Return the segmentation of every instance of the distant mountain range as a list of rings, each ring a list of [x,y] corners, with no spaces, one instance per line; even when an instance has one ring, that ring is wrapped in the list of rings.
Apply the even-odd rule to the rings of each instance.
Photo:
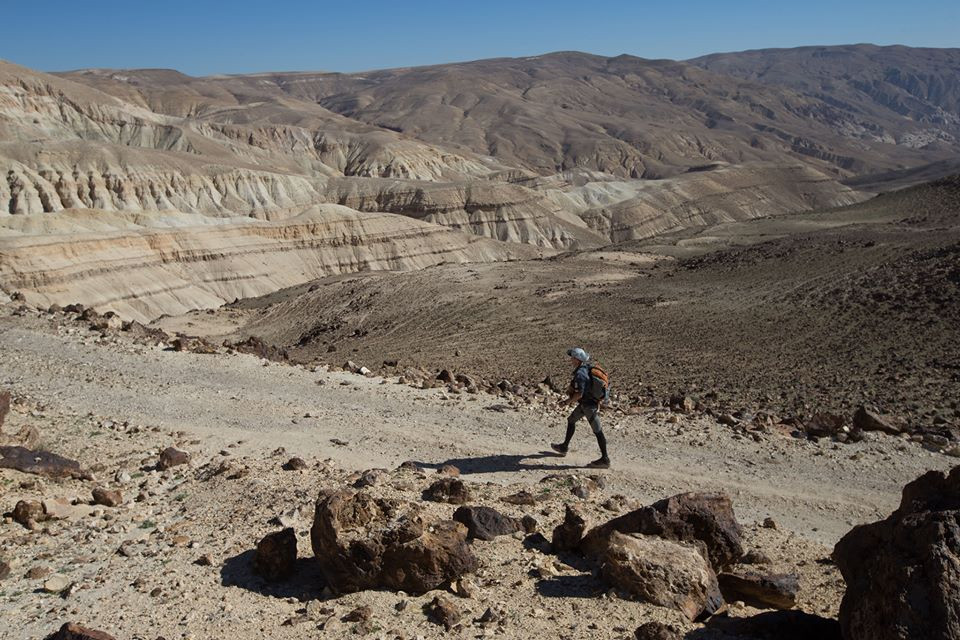
[[[859,45],[720,54],[683,62],[560,52],[540,56],[356,73],[272,73],[194,78],[171,70],[84,70],[50,75],[0,61],[0,253],[0,289],[35,290],[43,301],[70,301],[79,289],[96,304],[120,301],[143,318],[270,291],[278,285],[269,269],[285,269],[284,285],[325,273],[377,268],[417,268],[441,260],[511,259],[520,243],[549,250],[585,248],[644,238],[685,227],[848,204],[891,185],[901,186],[956,170],[960,149],[960,49],[933,50]],[[164,277],[156,271],[137,279],[118,274],[99,289],[75,283],[106,270],[115,245],[86,243],[79,253],[73,237],[116,234],[137,238],[124,264],[177,268],[178,287],[204,289],[189,295],[154,286],[156,303],[142,304],[142,293]],[[256,232],[270,244],[260,251],[281,261],[245,262],[243,279],[217,264],[237,237],[230,233],[140,237],[183,227],[245,225],[253,222],[275,225]],[[34,237],[63,239],[57,264],[72,271],[51,277],[52,262],[38,261]],[[334,263],[314,261],[308,248],[321,241],[354,248]],[[292,242],[304,259],[278,258]],[[176,253],[162,248],[163,241],[179,244]],[[502,242],[479,246],[475,236]],[[321,231],[316,221],[335,220]],[[282,226],[299,218],[296,230]]]
[[[924,49],[857,45],[753,51],[714,55],[683,62],[621,56],[610,58],[574,52],[352,74],[322,73],[275,73],[194,79],[172,71],[83,71],[62,75],[162,113],[243,124],[251,122],[251,102],[276,108],[303,112],[305,103],[375,127],[454,151],[491,156],[505,164],[545,175],[577,167],[628,177],[664,177],[703,163],[800,160],[840,175],[909,167],[960,155],[960,49]],[[273,113],[271,121],[290,123],[290,113]]]

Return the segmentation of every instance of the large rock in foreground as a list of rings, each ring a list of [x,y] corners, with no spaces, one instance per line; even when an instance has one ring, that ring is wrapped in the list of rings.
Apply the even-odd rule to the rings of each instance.
[[[840,607],[839,618],[845,640],[960,639],[960,467],[956,467],[948,474],[933,470],[904,486],[900,507],[883,521],[855,527],[838,542],[832,555],[847,584],[847,590]]]
[[[694,546],[665,540],[654,536],[626,535],[613,531],[610,536],[602,560],[601,575],[614,586],[654,604],[678,609],[691,621],[710,615],[720,609],[724,603],[714,572],[709,564]]]
[[[417,594],[425,593],[476,569],[477,561],[466,541],[467,528],[451,520],[433,522],[425,521],[416,504],[375,498],[364,492],[342,490],[322,493],[318,500],[311,535],[312,548],[329,586],[338,592],[352,592],[368,589],[383,588]]]
[[[114,640],[114,637],[104,632],[87,628],[72,622],[67,622],[58,631],[48,636],[45,640]]]
[[[618,517],[590,530],[580,543],[580,548],[590,556],[601,557],[613,532],[653,535],[670,540],[693,543],[699,546],[716,571],[729,568],[743,555],[742,530],[735,517],[731,499],[724,493],[685,493],[668,498]]]

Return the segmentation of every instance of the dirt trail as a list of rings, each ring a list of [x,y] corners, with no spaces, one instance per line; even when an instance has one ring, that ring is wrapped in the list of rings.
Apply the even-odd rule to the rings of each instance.
[[[595,442],[585,425],[577,434],[574,453],[563,459],[542,452],[551,439],[560,439],[564,414],[539,406],[513,411],[492,395],[449,396],[441,390],[420,390],[374,378],[273,364],[245,355],[204,355],[170,352],[74,332],[39,318],[0,318],[0,385],[45,402],[53,411],[97,416],[202,435],[213,442],[245,441],[240,451],[260,452],[283,446],[292,454],[334,458],[342,466],[353,468],[392,467],[410,458],[431,467],[451,460],[474,479],[502,482],[536,481],[546,475],[582,464],[595,457]],[[645,502],[690,489],[725,489],[733,495],[739,518],[746,523],[769,516],[804,538],[831,545],[854,524],[875,519],[895,508],[903,484],[928,469],[949,469],[953,460],[892,437],[878,436],[854,445],[819,444],[775,436],[756,443],[702,417],[670,424],[652,414],[634,416],[604,415],[615,468],[606,473],[610,490]]]

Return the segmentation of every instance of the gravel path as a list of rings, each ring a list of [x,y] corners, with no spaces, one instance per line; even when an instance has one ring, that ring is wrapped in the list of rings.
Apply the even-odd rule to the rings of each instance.
[[[333,458],[345,468],[393,467],[407,459],[435,466],[451,460],[473,478],[504,482],[535,481],[548,474],[582,464],[595,457],[595,444],[587,426],[582,426],[574,441],[576,450],[563,459],[542,452],[551,439],[560,439],[565,417],[555,409],[538,406],[505,409],[502,399],[487,395],[450,395],[440,390],[420,390],[375,378],[268,363],[248,355],[198,355],[145,347],[58,324],[42,317],[0,317],[0,384],[44,402],[54,411],[98,416],[192,433],[225,443],[242,439],[249,450],[266,450],[282,446],[294,454]],[[607,474],[609,489],[646,502],[685,490],[722,489],[733,494],[739,517],[746,522],[772,516],[780,525],[811,540],[831,545],[853,525],[884,516],[897,505],[901,485],[928,469],[949,469],[952,460],[896,438],[879,435],[856,445],[817,444],[774,435],[758,443],[702,417],[671,424],[652,414],[633,416],[607,414],[604,418],[615,466]]]

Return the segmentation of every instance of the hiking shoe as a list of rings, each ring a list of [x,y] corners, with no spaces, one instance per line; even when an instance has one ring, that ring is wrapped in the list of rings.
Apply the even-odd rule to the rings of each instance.
[[[588,468],[605,469],[610,468],[610,462],[609,458],[603,457],[591,462],[587,466]]]
[[[551,448],[562,456],[566,455],[568,451],[568,447],[562,444],[551,444]]]

